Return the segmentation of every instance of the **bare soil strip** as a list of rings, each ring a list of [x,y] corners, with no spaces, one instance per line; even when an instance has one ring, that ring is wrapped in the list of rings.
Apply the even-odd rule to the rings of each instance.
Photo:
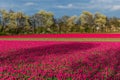
[[[97,41],[100,42],[120,42],[120,38],[0,38],[0,41],[4,41],[2,40],[7,41],[77,41],[84,42],[88,41],[93,42]]]

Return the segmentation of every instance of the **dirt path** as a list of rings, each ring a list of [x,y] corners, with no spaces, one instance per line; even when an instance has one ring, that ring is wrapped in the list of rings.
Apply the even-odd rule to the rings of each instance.
[[[82,42],[86,41],[95,42],[93,41],[103,42],[107,42],[105,41],[110,42],[120,42],[120,38],[0,38],[1,41],[5,40],[6,41],[17,41],[15,40],[20,41],[81,41],[79,42],[83,41]]]

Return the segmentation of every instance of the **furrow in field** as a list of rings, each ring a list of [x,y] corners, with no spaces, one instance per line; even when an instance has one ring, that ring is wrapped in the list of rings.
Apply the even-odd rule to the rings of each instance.
[[[13,41],[17,41],[15,40],[20,41],[83,41],[81,42],[89,41],[93,41],[106,42],[106,41],[109,42],[120,42],[120,38],[0,38],[0,40]]]

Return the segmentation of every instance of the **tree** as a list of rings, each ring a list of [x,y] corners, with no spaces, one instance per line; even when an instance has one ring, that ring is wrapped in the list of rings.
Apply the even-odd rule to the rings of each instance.
[[[76,26],[75,25],[76,23],[75,22],[77,18],[77,16],[70,16],[72,17],[68,18],[67,23],[67,32],[72,32],[73,31],[74,32]]]
[[[17,26],[16,23],[16,13],[10,10],[8,14],[8,23],[6,27],[5,31],[9,33],[14,33],[12,34],[16,33]]]
[[[96,13],[95,15],[94,22],[96,26],[96,27],[99,31],[100,28],[102,32],[105,28],[105,26],[107,22],[107,17],[104,15],[100,13]]]
[[[30,31],[30,27],[31,29],[29,22],[29,16],[28,16],[21,12],[17,12],[16,15],[16,21],[17,29],[17,33],[30,33],[27,31]]]
[[[9,13],[5,10],[0,10],[1,20],[1,25],[2,23],[1,27],[2,25],[1,32],[3,32],[7,24],[9,19],[9,14],[8,16]]]
[[[43,27],[44,27],[46,32],[51,32],[51,31],[50,27],[54,24],[54,17],[53,13],[42,10],[41,11],[37,13],[40,17],[39,20],[40,18],[40,26]]]
[[[36,25],[38,21],[37,16],[38,15],[34,15],[30,17],[28,21],[30,25],[33,29],[34,33],[36,33]]]
[[[33,27],[34,28],[34,32],[37,32],[35,31],[37,27],[38,29],[40,27],[45,29],[41,32],[45,33],[46,31],[50,31],[51,24],[52,26],[54,23],[54,19],[53,21],[54,16],[51,12],[43,11],[43,10],[37,13],[31,17],[30,16],[29,22]]]
[[[71,17],[64,15],[66,16],[62,16],[62,17],[57,19],[57,23],[59,28],[59,33],[62,33],[67,31],[67,20]]]
[[[2,15],[0,13],[0,32],[2,28]]]
[[[84,28],[85,27],[86,32],[88,32],[93,26],[93,21],[94,19],[92,13],[88,12],[89,11],[85,11],[81,13],[83,14],[80,15],[81,24]]]

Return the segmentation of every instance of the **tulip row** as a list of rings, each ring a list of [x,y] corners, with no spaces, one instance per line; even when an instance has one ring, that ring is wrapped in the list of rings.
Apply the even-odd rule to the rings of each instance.
[[[120,34],[98,34],[92,33],[94,34],[90,33],[92,34],[83,33],[85,34],[33,34],[19,35],[13,35],[9,36],[11,35],[5,36],[0,36],[0,38],[120,38]]]

